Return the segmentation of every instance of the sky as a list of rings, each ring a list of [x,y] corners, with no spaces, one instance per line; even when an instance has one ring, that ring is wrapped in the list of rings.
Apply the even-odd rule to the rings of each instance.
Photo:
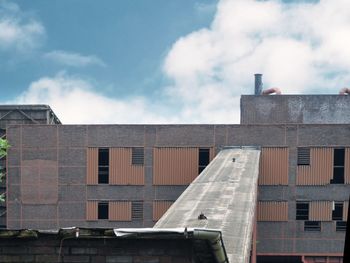
[[[350,1],[344,0],[180,0],[173,1],[155,0],[66,0],[54,1],[0,0],[0,104],[48,104],[64,124],[133,124],[182,123],[186,124],[239,123],[239,102],[241,94],[252,94],[254,89],[254,73],[263,73],[264,88],[278,87],[285,94],[337,94],[350,80]]]

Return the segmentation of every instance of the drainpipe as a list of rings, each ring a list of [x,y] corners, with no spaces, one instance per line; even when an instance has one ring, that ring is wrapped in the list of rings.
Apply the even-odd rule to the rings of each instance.
[[[254,74],[255,78],[255,95],[261,95],[262,91],[263,84],[262,81],[262,74]]]
[[[216,259],[218,263],[229,263],[229,262],[223,242],[221,232],[219,231],[213,231],[201,229],[194,229],[193,236],[193,237],[197,239],[208,240]]]

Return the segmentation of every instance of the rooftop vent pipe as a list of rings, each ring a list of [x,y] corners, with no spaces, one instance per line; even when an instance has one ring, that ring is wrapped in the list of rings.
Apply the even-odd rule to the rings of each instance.
[[[339,95],[350,95],[350,88],[343,88],[339,91]]]
[[[262,91],[263,84],[262,81],[262,74],[254,74],[255,78],[255,95],[261,95]]]
[[[267,95],[274,94],[279,95],[281,94],[281,90],[279,88],[273,87],[275,88],[270,88],[262,91],[262,95]]]

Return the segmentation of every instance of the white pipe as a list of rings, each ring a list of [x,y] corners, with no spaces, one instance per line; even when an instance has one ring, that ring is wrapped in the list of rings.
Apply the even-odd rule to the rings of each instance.
[[[339,92],[339,95],[349,95],[350,93],[350,88],[347,88],[346,87],[342,88]]]
[[[280,89],[275,87],[271,88],[270,88],[262,91],[262,95],[267,95],[274,94],[278,95],[282,94]]]

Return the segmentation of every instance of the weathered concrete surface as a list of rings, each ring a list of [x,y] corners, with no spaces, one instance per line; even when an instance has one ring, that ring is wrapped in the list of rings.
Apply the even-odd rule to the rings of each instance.
[[[229,258],[230,262],[249,262],[252,232],[254,223],[254,213],[256,205],[260,150],[251,148],[228,148],[220,151],[213,161],[209,165],[185,191],[159,221],[154,228],[170,228],[185,227],[215,229],[221,230],[227,254]],[[198,217],[202,213],[208,218],[200,221]]]
[[[281,95],[261,96],[245,95],[241,97],[241,124],[275,124],[279,123],[312,124],[349,124],[350,122],[349,114],[350,110],[350,96],[338,95]]]

